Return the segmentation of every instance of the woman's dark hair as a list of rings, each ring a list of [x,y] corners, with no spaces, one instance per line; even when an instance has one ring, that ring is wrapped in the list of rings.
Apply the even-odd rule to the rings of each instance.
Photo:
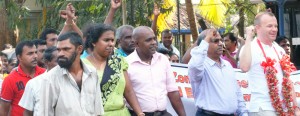
[[[90,48],[92,51],[94,48],[94,46],[92,44],[97,42],[100,36],[101,38],[102,34],[108,31],[113,31],[115,34],[115,28],[110,25],[106,24],[99,24],[95,23],[97,24],[90,25],[83,32],[84,37],[86,37],[85,46],[86,48]]]

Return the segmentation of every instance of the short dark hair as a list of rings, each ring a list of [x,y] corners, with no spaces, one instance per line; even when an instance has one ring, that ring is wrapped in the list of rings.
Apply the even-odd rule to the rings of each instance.
[[[15,50],[16,56],[21,55],[22,55],[23,50],[24,46],[33,47],[35,47],[34,43],[32,42],[34,41],[26,40],[24,41],[22,41],[18,44],[17,45]]]
[[[39,45],[46,45],[46,41],[41,39],[35,39],[31,41],[35,42],[34,43],[37,48]]]
[[[44,29],[39,38],[42,40],[46,40],[47,39],[47,35],[52,33],[57,34],[58,34],[58,31],[54,30],[56,29],[49,28],[45,28],[47,29]]]
[[[87,28],[86,29],[85,31],[84,29],[84,35],[86,35],[85,47],[90,48],[91,48],[92,51],[94,48],[94,46],[92,44],[97,42],[99,38],[100,37],[101,37],[103,33],[109,31],[113,31],[115,34],[115,28],[110,25],[106,24],[96,24],[98,23],[91,25]]]
[[[278,45],[282,40],[288,39],[286,36],[278,36],[275,41]]]
[[[67,32],[63,34],[58,37],[58,41],[62,41],[70,39],[70,43],[74,45],[76,47],[81,46],[79,45],[83,45],[83,42],[81,37],[78,33],[74,32]]]
[[[164,48],[160,48],[156,51],[163,54],[165,54],[170,55],[170,51],[168,49]]]
[[[235,34],[230,32],[223,35],[223,37],[224,37],[228,36],[229,38],[232,42],[236,42],[237,45],[237,37],[234,35]]]
[[[0,56],[3,56],[7,58],[8,60],[8,55],[2,52],[0,52]]]
[[[53,52],[57,50],[58,49],[54,46],[47,48],[44,53],[43,56],[43,58],[47,61],[51,61],[54,57]]]
[[[172,33],[171,30],[167,29],[163,30],[161,33],[162,35],[166,33]]]

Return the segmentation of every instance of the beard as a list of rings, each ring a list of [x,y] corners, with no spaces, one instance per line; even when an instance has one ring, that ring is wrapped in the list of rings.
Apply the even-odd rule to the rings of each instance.
[[[63,56],[57,58],[57,62],[60,67],[62,68],[69,69],[72,65],[75,60],[76,56],[77,56],[77,52],[73,52],[70,58],[65,57],[61,57]]]

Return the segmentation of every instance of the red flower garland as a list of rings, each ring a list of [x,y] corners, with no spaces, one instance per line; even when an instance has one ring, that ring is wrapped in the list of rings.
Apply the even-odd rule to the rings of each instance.
[[[269,90],[269,94],[271,99],[272,105],[277,112],[278,112],[280,116],[293,116],[294,114],[295,106],[291,103],[293,103],[292,92],[292,83],[289,78],[291,72],[295,71],[296,69],[294,65],[290,61],[290,59],[288,55],[284,55],[280,61],[280,65],[283,71],[283,73],[282,92],[284,99],[282,103],[280,100],[280,99],[278,91],[279,91],[277,85],[278,85],[278,81],[276,77],[277,70],[275,69],[274,65],[276,61],[274,59],[272,60],[271,58],[267,57],[266,60],[261,63],[261,65],[264,69],[264,73],[266,74],[266,78]],[[283,105],[287,108],[288,112],[284,112]]]

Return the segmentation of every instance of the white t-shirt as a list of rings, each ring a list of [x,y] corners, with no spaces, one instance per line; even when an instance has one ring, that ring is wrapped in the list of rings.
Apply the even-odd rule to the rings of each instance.
[[[263,67],[261,65],[262,61],[265,61],[266,59],[264,56],[262,51],[258,44],[257,39],[254,39],[251,43],[251,52],[252,58],[250,70],[247,72],[249,79],[249,87],[251,91],[251,98],[249,106],[249,112],[258,112],[260,107],[262,110],[266,110],[275,111],[271,103],[271,100],[269,94],[269,89],[267,85],[267,80],[266,80]],[[281,88],[282,90],[282,83],[283,73],[279,63],[279,58],[281,59],[285,52],[279,45],[274,42],[273,42],[271,47],[262,43],[261,44],[264,49],[266,56],[276,60],[275,66],[274,67],[276,68],[277,72],[276,76],[278,80],[278,84],[277,86],[279,90],[279,94],[281,99],[282,99]],[[275,48],[278,54],[278,56],[276,53],[274,49]],[[244,46],[241,51],[242,53],[244,48]]]

